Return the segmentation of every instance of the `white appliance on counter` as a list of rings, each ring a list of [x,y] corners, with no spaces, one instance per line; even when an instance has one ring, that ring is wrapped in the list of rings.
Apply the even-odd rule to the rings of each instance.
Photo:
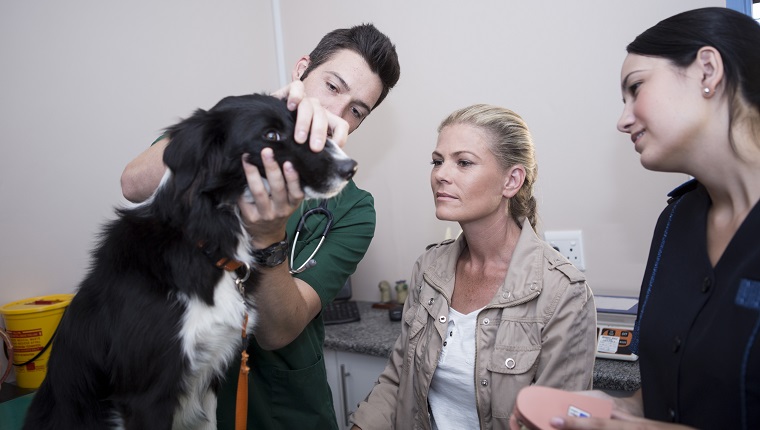
[[[631,344],[633,337],[633,330],[638,308],[638,299],[632,297],[596,295],[595,300],[597,311],[597,334],[596,357],[629,361],[636,361],[639,357],[631,351]]]

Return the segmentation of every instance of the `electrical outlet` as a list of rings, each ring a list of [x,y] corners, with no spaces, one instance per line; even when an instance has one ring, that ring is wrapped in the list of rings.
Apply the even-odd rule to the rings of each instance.
[[[583,253],[582,233],[581,230],[567,230],[563,231],[545,231],[544,236],[545,240],[562,254],[574,265],[581,271],[585,271],[585,265]]]

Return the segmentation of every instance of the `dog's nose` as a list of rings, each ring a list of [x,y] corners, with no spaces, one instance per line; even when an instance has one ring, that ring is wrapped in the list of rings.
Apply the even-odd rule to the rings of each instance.
[[[341,177],[347,180],[351,179],[355,174],[358,169],[358,163],[352,159],[348,159],[341,162],[338,167],[338,172]]]

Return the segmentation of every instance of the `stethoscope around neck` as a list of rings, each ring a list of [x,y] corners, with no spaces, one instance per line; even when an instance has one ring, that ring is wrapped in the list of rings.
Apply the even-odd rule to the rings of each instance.
[[[327,200],[322,200],[319,206],[306,211],[300,218],[296,231],[294,239],[291,245],[291,255],[289,261],[289,268],[290,274],[297,274],[315,266],[317,262],[314,258],[316,254],[322,245],[331,228],[333,221],[333,214],[327,209]],[[326,218],[327,222],[319,242],[317,246],[305,262],[295,269],[293,269],[293,263],[295,256],[295,250],[298,239],[307,218],[316,214],[323,214]]]

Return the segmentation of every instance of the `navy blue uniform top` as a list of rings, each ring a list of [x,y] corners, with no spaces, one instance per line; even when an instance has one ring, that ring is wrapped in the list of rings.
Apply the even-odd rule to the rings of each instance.
[[[731,240],[717,264],[713,267],[708,257],[706,236],[707,216],[711,200],[704,187],[695,181],[690,181],[671,193],[671,201],[658,220],[642,285],[633,347],[639,354],[644,413],[647,418],[677,422],[704,429],[760,429],[760,286],[760,204],[756,204]]]

